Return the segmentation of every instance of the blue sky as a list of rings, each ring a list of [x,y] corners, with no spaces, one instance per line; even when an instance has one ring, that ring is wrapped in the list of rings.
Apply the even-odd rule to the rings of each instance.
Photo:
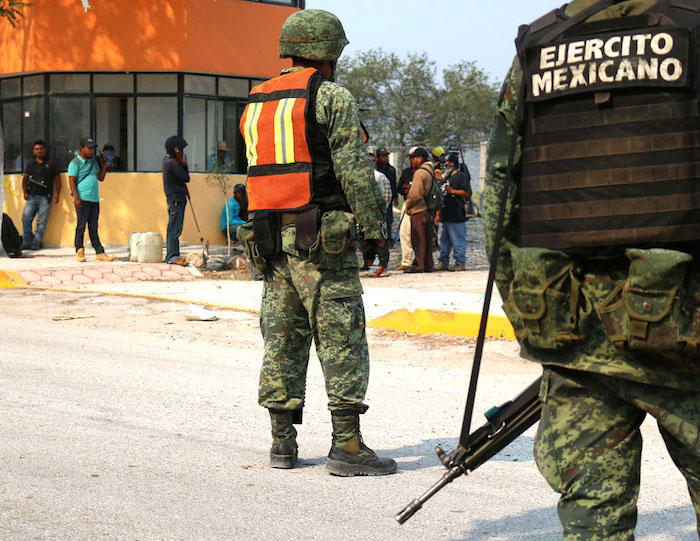
[[[344,53],[352,55],[361,50],[380,48],[404,56],[409,52],[426,52],[441,68],[463,60],[474,61],[487,72],[494,81],[501,81],[514,56],[514,42],[519,24],[531,22],[547,12],[562,5],[565,0],[485,0],[478,2],[471,0],[434,0],[430,2],[414,0],[306,0],[306,7],[329,10],[336,14],[342,21],[350,42]]]

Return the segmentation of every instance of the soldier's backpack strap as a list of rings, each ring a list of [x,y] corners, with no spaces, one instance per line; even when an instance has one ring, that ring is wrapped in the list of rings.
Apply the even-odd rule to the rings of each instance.
[[[490,262],[489,272],[478,336],[476,344],[468,393],[460,438],[460,445],[468,445],[471,424],[482,357],[489,312],[504,227],[506,204],[512,182],[514,163],[519,132],[523,119],[525,106],[526,88],[526,82],[523,78],[519,91],[514,133],[510,144],[506,175],[499,204],[499,211]],[[565,21],[559,18],[559,12],[553,12],[558,23],[554,23],[545,38],[551,41],[570,28],[612,5],[617,0],[601,0]],[[530,35],[530,27],[521,27],[515,43],[520,53],[521,38]],[[554,20],[549,13],[539,25],[545,24],[549,20]],[[537,42],[544,43],[544,39]]]

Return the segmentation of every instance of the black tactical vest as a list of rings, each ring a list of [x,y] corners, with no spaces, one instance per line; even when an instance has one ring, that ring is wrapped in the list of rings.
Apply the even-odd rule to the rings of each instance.
[[[318,125],[316,118],[316,107],[318,90],[324,79],[320,72],[313,77],[310,94],[307,119],[308,143],[312,158],[312,203],[318,204],[323,211],[332,210],[342,210],[350,212],[350,208],[341,185],[335,174],[328,139]]]
[[[551,43],[539,43],[563,17],[562,9],[521,30],[518,46],[527,96],[523,144],[520,195],[521,246],[562,250],[579,257],[621,255],[626,247],[671,248],[700,254],[700,112],[698,84],[700,53],[700,0],[662,0],[643,16],[619,18],[577,25]]]

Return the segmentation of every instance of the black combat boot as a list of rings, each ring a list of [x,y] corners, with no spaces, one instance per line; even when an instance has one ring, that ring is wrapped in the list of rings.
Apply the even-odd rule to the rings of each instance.
[[[297,432],[292,423],[293,417],[293,411],[277,410],[270,409],[273,443],[270,452],[270,464],[271,468],[290,469],[296,465],[298,458],[298,453],[296,439]]]
[[[334,415],[332,416],[333,430],[333,443],[326,464],[327,471],[333,475],[344,476],[357,476],[361,475],[372,476],[385,475],[395,473],[397,469],[397,464],[393,459],[380,457],[372,450],[363,443],[359,427],[359,415]]]

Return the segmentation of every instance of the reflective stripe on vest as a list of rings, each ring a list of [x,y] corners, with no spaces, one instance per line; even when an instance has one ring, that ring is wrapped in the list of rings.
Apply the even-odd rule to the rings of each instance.
[[[240,124],[247,148],[249,210],[295,210],[309,203],[312,196],[312,165],[307,132],[308,126],[307,115],[316,113],[308,111],[312,79],[318,73],[316,69],[308,68],[300,71],[289,73],[262,83],[252,90]]]

